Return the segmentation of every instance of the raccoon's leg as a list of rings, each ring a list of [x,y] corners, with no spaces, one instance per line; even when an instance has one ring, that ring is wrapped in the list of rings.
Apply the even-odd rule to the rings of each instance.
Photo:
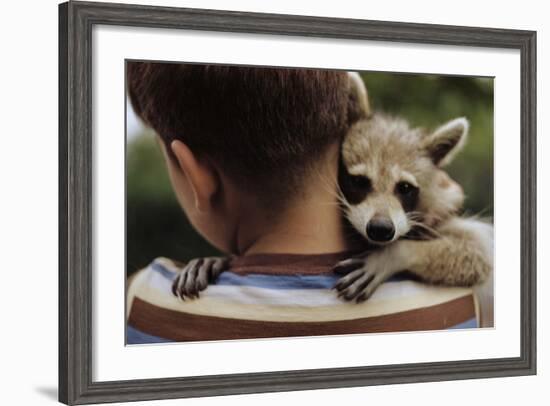
[[[209,284],[216,280],[220,273],[228,268],[229,258],[221,257],[207,257],[194,259],[188,262],[179,272],[172,285],[172,293],[183,300],[187,297],[191,299],[199,297],[199,292],[205,289]]]
[[[405,270],[411,271],[427,282],[456,286],[471,286],[482,282],[492,272],[492,227],[479,221],[456,218],[450,220],[439,228],[440,237],[435,239],[418,241],[410,240],[400,240],[363,258],[355,258],[340,262],[335,268],[336,272],[354,270],[339,280],[335,287],[339,291],[339,295],[347,300],[363,301],[369,298],[379,285],[396,273]]]
[[[453,218],[438,227],[440,238],[426,241],[407,241],[407,250],[413,252],[406,269],[414,273],[426,281],[437,284],[456,286],[473,286],[481,283],[492,273],[493,263],[493,226],[478,220],[461,218]]]

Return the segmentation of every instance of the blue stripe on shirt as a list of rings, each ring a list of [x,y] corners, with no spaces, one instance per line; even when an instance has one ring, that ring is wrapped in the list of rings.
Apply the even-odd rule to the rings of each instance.
[[[331,289],[336,283],[339,277],[330,275],[269,275],[257,274],[239,275],[229,271],[221,273],[216,282],[216,285],[235,286],[249,286],[273,289]]]
[[[155,336],[145,333],[127,324],[126,331],[126,340],[127,344],[142,344],[161,343],[165,343],[172,342],[174,341]]]
[[[474,316],[474,318],[467,320],[466,321],[453,326],[448,328],[449,329],[459,329],[474,328],[478,328],[478,323],[476,318]]]

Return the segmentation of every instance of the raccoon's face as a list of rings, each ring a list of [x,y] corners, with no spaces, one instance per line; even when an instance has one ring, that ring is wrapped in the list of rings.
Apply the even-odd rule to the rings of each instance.
[[[439,167],[449,162],[451,155],[464,141],[468,125],[466,119],[457,119],[441,127],[432,134],[426,134],[416,129],[410,129],[405,121],[376,114],[372,118],[358,122],[352,128],[343,143],[338,179],[345,215],[354,228],[370,242],[377,245],[388,244],[408,234],[413,230],[428,232],[438,222],[455,213],[461,206],[464,198],[462,190],[458,184],[450,179]]]

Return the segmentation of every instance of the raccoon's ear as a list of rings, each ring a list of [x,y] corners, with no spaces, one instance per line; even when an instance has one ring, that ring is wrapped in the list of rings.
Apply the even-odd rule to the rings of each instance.
[[[371,109],[368,98],[368,93],[365,85],[359,74],[356,72],[348,72],[349,84],[348,115],[348,123],[351,125],[362,119],[368,118],[371,114]]]
[[[436,166],[442,167],[450,163],[456,154],[461,150],[465,143],[467,138],[469,127],[469,123],[467,119],[462,117],[450,121],[439,127],[432,133],[424,138],[423,143],[423,147],[426,151]]]

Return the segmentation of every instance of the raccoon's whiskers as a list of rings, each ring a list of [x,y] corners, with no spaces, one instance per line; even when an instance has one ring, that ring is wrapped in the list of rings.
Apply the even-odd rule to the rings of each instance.
[[[406,214],[407,218],[413,221],[418,221],[422,222],[426,220],[425,214],[420,212],[409,212],[407,213]],[[431,213],[429,217],[434,220],[436,224],[441,222],[444,218],[435,214]]]
[[[325,191],[329,193],[329,195],[337,199],[340,204],[344,204],[346,203],[342,196],[340,188],[338,182],[334,179],[329,178],[326,174],[317,169],[315,174],[316,174],[318,179],[321,183],[321,185]]]
[[[423,213],[418,211],[411,211],[406,213],[407,218],[414,219],[420,219],[423,217]]]
[[[410,220],[410,224],[413,228],[416,227],[420,228],[421,230],[429,232],[429,236],[434,236],[438,238],[442,235],[435,229],[421,222],[416,221],[414,220]]]
[[[341,203],[340,202],[330,201],[317,201],[316,203],[317,205],[328,206],[336,206],[341,207]]]
[[[473,219],[477,219],[481,220],[487,217],[483,217],[484,213],[487,212],[492,209],[492,208],[488,206],[480,210],[480,211],[468,216],[469,217]]]
[[[335,199],[331,201],[317,201],[316,204],[324,206],[335,206],[346,209],[350,209],[350,206],[346,199],[344,198],[338,182],[334,179],[330,177],[324,172],[316,168],[312,170],[312,176],[316,176],[317,180],[319,180],[320,185],[323,189],[329,195]]]

